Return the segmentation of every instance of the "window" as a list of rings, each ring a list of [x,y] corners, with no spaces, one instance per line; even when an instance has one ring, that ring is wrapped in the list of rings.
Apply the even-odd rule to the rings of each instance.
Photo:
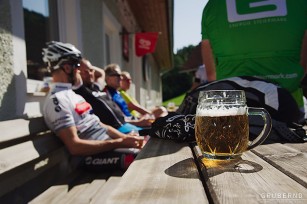
[[[103,22],[104,42],[104,60],[105,64],[113,63],[117,63],[121,66],[122,59],[121,50],[121,38],[120,34],[122,27],[115,17],[109,10],[106,5],[103,4]]]
[[[42,60],[42,48],[46,46],[46,42],[53,40],[59,40],[58,21],[57,4],[55,0],[23,0],[24,19],[25,33],[26,50],[27,56],[27,64],[28,78],[31,79],[41,80],[47,75],[47,71],[44,64]]]
[[[106,64],[110,64],[111,62],[111,52],[110,41],[110,37],[106,32],[105,37],[105,42],[106,58]]]

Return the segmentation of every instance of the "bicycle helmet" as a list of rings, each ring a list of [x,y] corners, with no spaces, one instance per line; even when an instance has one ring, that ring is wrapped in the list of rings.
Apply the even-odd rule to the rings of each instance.
[[[43,56],[43,60],[48,66],[49,71],[58,69],[61,65],[63,62],[70,61],[74,61],[79,62],[81,59],[81,52],[73,45],[68,43],[64,43],[55,41],[53,41],[46,43],[47,47],[48,48],[43,48],[43,53],[42,51]]]

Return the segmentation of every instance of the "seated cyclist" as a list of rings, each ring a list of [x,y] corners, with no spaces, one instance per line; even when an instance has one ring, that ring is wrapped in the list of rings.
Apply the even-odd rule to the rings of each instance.
[[[48,43],[46,48],[43,48],[43,61],[46,62],[53,79],[53,83],[44,105],[43,113],[47,125],[63,142],[72,155],[98,157],[106,157],[110,155],[117,158],[122,158],[120,154],[127,154],[135,156],[139,152],[135,149],[141,149],[143,145],[143,138],[134,134],[124,134],[111,127],[100,122],[98,117],[92,113],[92,109],[90,104],[86,102],[84,98],[73,92],[72,88],[82,85],[82,81],[79,69],[81,57],[81,52],[72,45],[67,43],[57,42],[53,41]],[[122,167],[120,159],[115,159],[111,165],[114,167]],[[91,159],[86,159],[88,165],[95,165],[94,163],[90,163]],[[103,162],[96,165],[103,165]],[[123,152],[123,147],[125,151]]]
[[[124,133],[128,133],[132,131],[138,132],[143,129],[125,121],[125,117],[121,110],[113,100],[104,92],[101,91],[104,86],[105,80],[104,78],[105,74],[103,69],[93,66],[88,60],[83,58],[81,61],[80,68],[79,68],[83,83],[84,84],[75,89],[74,88],[74,92],[80,95],[92,106],[94,114],[97,115],[102,123],[109,125]]]

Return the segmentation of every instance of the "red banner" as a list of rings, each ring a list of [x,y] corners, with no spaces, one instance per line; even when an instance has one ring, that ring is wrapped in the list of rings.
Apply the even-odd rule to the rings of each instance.
[[[135,43],[136,55],[140,57],[145,55],[148,53],[153,53],[155,50],[156,45],[159,33],[157,32],[147,32],[145,33],[136,33],[135,36]]]

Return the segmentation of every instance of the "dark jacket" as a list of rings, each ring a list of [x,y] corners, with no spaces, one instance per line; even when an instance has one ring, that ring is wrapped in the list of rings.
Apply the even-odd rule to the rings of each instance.
[[[82,96],[89,103],[90,103],[93,109],[94,114],[97,115],[102,123],[109,125],[117,129],[126,123],[124,117],[124,115],[121,110],[118,106],[105,92],[99,91],[98,86],[97,88],[94,84],[92,87],[88,87],[84,85],[81,86],[81,87],[73,91],[78,94]]]

